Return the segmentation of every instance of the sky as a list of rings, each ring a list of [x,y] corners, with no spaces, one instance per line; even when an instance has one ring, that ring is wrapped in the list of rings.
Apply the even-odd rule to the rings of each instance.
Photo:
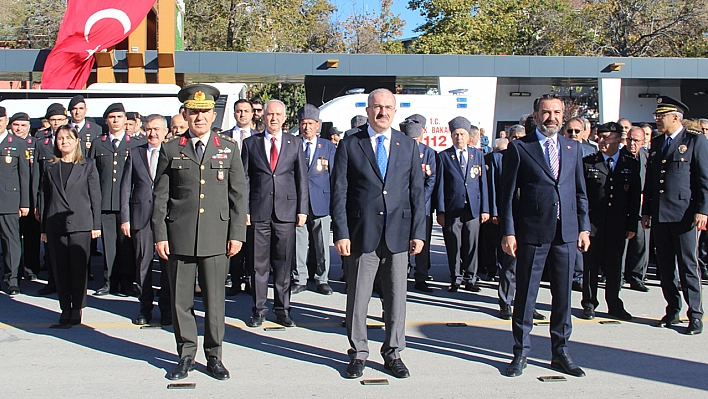
[[[412,31],[424,22],[418,11],[407,10],[408,0],[394,0],[392,10],[395,14],[399,14],[400,18],[406,23],[403,29],[403,33],[402,38],[409,38],[418,35]],[[330,0],[338,9],[338,19],[343,19],[355,12],[376,10],[378,12],[380,8],[380,1],[376,0]]]

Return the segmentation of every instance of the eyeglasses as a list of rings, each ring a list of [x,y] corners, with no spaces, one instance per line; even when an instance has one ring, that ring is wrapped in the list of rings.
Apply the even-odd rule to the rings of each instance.
[[[68,118],[64,117],[61,117],[57,118],[51,118],[50,117],[49,122],[62,122],[66,120]]]
[[[580,129],[572,129],[570,128],[565,131],[570,134],[574,133],[577,134],[579,134],[583,131]]]
[[[379,111],[385,109],[388,111],[392,111],[396,108],[395,107],[391,105],[387,105],[375,104],[370,108],[372,108],[377,111]]]
[[[253,111],[256,112],[263,112],[263,108],[253,108]]]

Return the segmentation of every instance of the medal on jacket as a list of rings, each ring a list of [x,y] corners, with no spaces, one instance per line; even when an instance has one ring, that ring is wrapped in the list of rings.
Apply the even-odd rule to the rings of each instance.
[[[6,147],[6,151],[5,162],[6,164],[10,164],[12,162],[11,149],[9,146],[7,149]]]
[[[224,180],[225,176],[225,174],[223,169],[219,169],[217,172],[217,180],[222,181]]]
[[[685,144],[681,144],[678,148],[679,153],[684,154],[687,150],[687,146]]]
[[[481,173],[481,167],[478,165],[473,165],[470,171],[471,178],[476,178],[478,174],[479,176]]]
[[[90,134],[86,134],[86,141],[85,148],[90,150],[91,146]]]
[[[430,177],[432,174],[432,172],[429,164],[425,164],[427,165],[424,165],[424,170],[427,176]]]
[[[316,161],[316,170],[317,172],[321,172],[323,170],[322,159],[320,158],[319,157]]]

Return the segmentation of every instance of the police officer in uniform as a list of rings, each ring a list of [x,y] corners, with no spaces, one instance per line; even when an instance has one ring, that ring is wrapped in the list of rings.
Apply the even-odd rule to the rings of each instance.
[[[246,236],[246,182],[238,146],[231,137],[211,132],[211,126],[216,117],[214,106],[220,92],[210,85],[194,84],[183,88],[177,96],[185,105],[183,113],[190,129],[184,134],[172,138],[162,144],[155,180],[152,222],[157,251],[160,257],[168,261],[168,271],[171,293],[174,332],[180,361],[168,377],[173,380],[185,378],[194,368],[197,345],[197,325],[194,316],[194,290],[196,274],[198,269],[205,311],[204,324],[204,350],[207,361],[207,369],[217,380],[229,379],[229,373],[222,363],[222,344],[225,328],[225,291],[224,284],[228,270],[228,259],[240,251]]]
[[[17,138],[6,130],[8,119],[5,108],[0,106],[0,185],[5,189],[0,191],[0,243],[2,248],[3,260],[10,273],[6,278],[9,286],[7,292],[10,296],[20,294],[19,284],[21,252],[20,229],[19,218],[28,215],[30,206],[30,182],[29,161],[26,156],[26,144],[24,140]]]
[[[599,270],[602,266],[606,276],[605,295],[609,314],[622,320],[631,320],[632,316],[624,309],[623,303],[619,297],[622,271],[622,257],[626,239],[631,239],[636,233],[640,218],[640,210],[641,182],[639,178],[639,162],[632,157],[619,151],[620,140],[623,129],[618,123],[611,122],[598,126],[598,139],[599,153],[587,156],[583,160],[591,228],[589,249],[584,255],[584,282],[582,300],[583,311],[581,317],[585,319],[593,319],[598,305],[597,291]]]
[[[132,138],[125,132],[125,110],[122,103],[114,103],[107,108],[103,116],[107,123],[109,133],[93,140],[88,157],[94,158],[99,175],[102,198],[102,208],[101,213],[103,246],[106,265],[104,271],[104,285],[93,294],[98,296],[119,292],[126,295],[136,294],[132,286],[136,274],[136,270],[132,253],[132,241],[124,235],[120,227],[120,189],[125,164],[131,148],[144,144],[144,141]]]
[[[696,228],[705,229],[708,216],[708,143],[703,136],[688,131],[682,126],[683,115],[689,108],[680,101],[667,96],[660,96],[654,115],[658,130],[661,134],[652,140],[649,157],[644,192],[644,202],[642,212],[642,224],[645,229],[651,228],[656,248],[657,266],[660,273],[662,291],[667,304],[665,314],[657,325],[666,327],[680,323],[681,298],[678,287],[679,280],[688,308],[689,324],[685,332],[690,335],[701,334],[703,325],[702,293],[696,254],[697,242]]]

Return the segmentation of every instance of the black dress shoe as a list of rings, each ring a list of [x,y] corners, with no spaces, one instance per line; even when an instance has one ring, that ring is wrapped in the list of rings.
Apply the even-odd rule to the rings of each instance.
[[[590,306],[586,306],[583,310],[580,317],[587,320],[591,320],[595,318],[595,315],[594,308]]]
[[[37,293],[39,295],[44,296],[53,294],[57,292],[55,287],[53,287],[48,285],[38,290]]]
[[[546,320],[546,316],[545,316],[534,309],[533,312],[532,318],[535,320]]]
[[[73,309],[71,310],[70,323],[72,325],[77,325],[81,324],[82,316],[82,310],[80,309]]]
[[[582,292],[583,290],[583,283],[581,282],[572,281],[572,289],[573,291]]]
[[[307,285],[294,284],[291,289],[291,294],[294,295],[302,292],[306,290],[307,289]]]
[[[277,315],[276,322],[276,323],[281,325],[285,327],[296,327],[296,325],[292,318],[287,314],[283,315]]]
[[[230,378],[229,371],[225,368],[223,364],[218,358],[214,356],[210,356],[207,360],[207,371],[210,372],[213,377],[219,380],[225,380]]]
[[[173,321],[171,315],[161,315],[161,325],[164,326],[169,326],[173,324]]]
[[[665,315],[665,316],[660,319],[655,326],[658,327],[663,327],[661,326],[668,328],[672,325],[676,325],[681,323],[680,319],[678,315],[672,317],[672,316]]]
[[[332,289],[329,285],[328,283],[321,283],[323,284],[318,284],[316,288],[318,293],[325,295],[329,295],[333,294],[333,290]]]
[[[243,283],[244,283],[244,287],[243,291],[248,294],[252,294],[252,289],[251,284],[249,280],[244,280]]]
[[[133,324],[141,326],[146,325],[150,323],[150,319],[146,316],[142,314],[140,314],[133,320]]]
[[[500,318],[504,320],[509,320],[511,319],[513,314],[511,305],[507,305],[500,308]]]
[[[391,374],[397,378],[406,378],[410,377],[409,371],[401,359],[394,359],[389,362],[385,362],[384,367],[387,370],[391,371]]]
[[[433,292],[433,289],[428,286],[427,282],[423,281],[424,282],[419,282],[415,283],[414,288],[416,290],[423,292],[429,293]]]
[[[106,295],[110,293],[110,285],[109,283],[105,283],[104,286],[95,291],[93,295],[96,296],[102,296]]]
[[[509,377],[514,377],[521,376],[524,370],[527,366],[527,358],[523,356],[514,356],[514,358],[505,371],[505,375]]]
[[[12,296],[20,294],[20,288],[17,286],[13,285],[8,287],[8,295]]]
[[[263,323],[265,319],[266,318],[262,315],[258,314],[251,317],[249,321],[245,324],[249,327],[260,327]]]
[[[363,375],[363,371],[365,367],[365,363],[364,360],[358,359],[354,359],[350,361],[348,366],[346,370],[346,378],[352,379],[361,377]]]
[[[623,321],[629,321],[632,319],[632,315],[622,308],[618,309],[611,309],[608,313],[609,315],[614,317]]]
[[[183,379],[187,377],[189,372],[194,370],[195,366],[194,359],[190,356],[186,356],[181,359],[177,365],[168,375],[168,379],[173,380],[178,380]]]
[[[242,291],[240,283],[235,283],[227,290],[226,295],[229,296],[234,296],[241,292]]]
[[[703,324],[701,319],[697,318],[692,318],[690,321],[685,333],[688,335],[697,335],[701,333],[702,332]]]
[[[569,355],[561,355],[553,358],[551,363],[551,367],[555,369],[576,377],[582,377],[586,375],[584,371],[579,367],[575,365]]]
[[[642,292],[648,292],[649,290],[649,288],[642,282],[638,282],[634,283],[630,283],[630,289]]]
[[[476,293],[481,292],[481,288],[475,283],[466,283],[464,288],[467,292],[468,291]]]
[[[426,277],[426,281],[434,281],[434,280],[433,276],[429,275]]]
[[[452,283],[448,288],[448,292],[458,292],[459,288],[459,286],[460,285]]]
[[[63,326],[70,325],[71,310],[63,310],[61,314],[59,321],[59,325]]]

